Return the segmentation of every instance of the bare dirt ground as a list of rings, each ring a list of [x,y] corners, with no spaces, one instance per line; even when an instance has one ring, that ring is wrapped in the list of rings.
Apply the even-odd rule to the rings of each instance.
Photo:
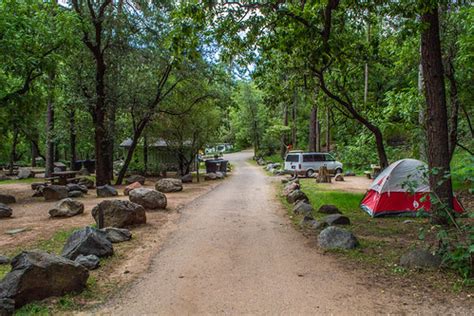
[[[78,227],[82,227],[95,223],[91,215],[91,211],[93,207],[105,199],[96,197],[95,190],[89,190],[89,193],[82,198],[76,199],[84,203],[85,207],[84,213],[78,216],[68,218],[54,219],[50,218],[48,212],[57,202],[51,201],[46,202],[43,198],[36,198],[30,197],[33,193],[29,184],[5,184],[0,186],[0,192],[13,195],[17,198],[17,203],[9,205],[13,210],[13,217],[0,220],[0,253],[9,252],[13,251],[19,248],[25,248],[38,242],[38,240],[45,240],[51,238],[55,232],[61,229],[66,230]],[[200,183],[185,184],[182,192],[167,194],[168,202],[168,207],[167,211],[147,212],[147,224],[144,229],[162,225],[169,220],[169,216],[182,206],[188,203],[197,197],[209,191],[219,183],[215,182],[202,182]],[[129,199],[122,194],[124,186],[116,186],[120,196],[109,199]],[[9,230],[25,228],[27,230],[13,235],[5,233]],[[154,183],[153,179],[148,179],[144,187],[153,188]]]
[[[260,169],[245,162],[252,154],[244,152],[227,156],[237,165],[237,170],[231,178],[207,194],[185,206],[173,232],[153,258],[149,269],[134,282],[95,312],[102,314],[136,315],[143,314],[321,314],[471,314],[474,305],[448,300],[436,301],[428,294],[420,293],[408,283],[403,289],[383,280],[377,282],[362,272],[346,269],[333,257],[325,255],[316,249],[314,239],[307,239],[295,230],[285,215],[285,211],[277,200],[271,178],[265,176]]]

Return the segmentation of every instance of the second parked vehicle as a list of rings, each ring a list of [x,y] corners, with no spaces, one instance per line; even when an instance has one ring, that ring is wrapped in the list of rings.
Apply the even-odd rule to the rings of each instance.
[[[299,175],[304,175],[308,177],[312,177],[314,173],[318,171],[321,166],[326,166],[328,170],[332,173],[343,173],[343,164],[335,160],[333,156],[328,153],[307,152],[297,151],[292,151],[287,154],[285,161],[285,171],[295,172]]]

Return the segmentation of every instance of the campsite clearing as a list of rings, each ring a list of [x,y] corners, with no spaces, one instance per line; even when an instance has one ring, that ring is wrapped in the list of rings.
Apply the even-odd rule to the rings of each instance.
[[[461,278],[452,271],[444,270],[440,273],[436,271],[411,271],[400,266],[399,259],[406,252],[417,247],[435,246],[438,228],[431,225],[428,218],[406,217],[384,217],[372,218],[359,207],[360,203],[364,196],[365,192],[372,181],[361,177],[347,177],[345,182],[334,182],[330,184],[318,184],[312,179],[300,179],[301,188],[307,195],[315,210],[313,215],[316,220],[322,219],[326,215],[317,212],[320,206],[326,204],[336,205],[343,214],[350,218],[351,225],[344,227],[355,233],[362,246],[353,250],[345,251],[341,250],[329,251],[350,269],[366,271],[368,279],[374,282],[393,282],[400,289],[404,288],[408,279],[417,292],[430,291],[435,295],[442,295],[459,291],[472,296],[474,292],[473,287],[463,287]],[[284,198],[281,198],[282,203],[286,205],[291,219],[298,229],[301,218],[292,213],[293,206],[287,203]],[[303,230],[304,235],[311,239],[317,237],[317,231]],[[424,241],[420,240],[420,235],[424,235]],[[356,184],[365,185],[357,188]]]

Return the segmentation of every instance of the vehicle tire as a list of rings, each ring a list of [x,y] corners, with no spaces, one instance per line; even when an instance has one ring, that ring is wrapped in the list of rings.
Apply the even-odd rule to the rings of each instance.
[[[335,174],[339,174],[338,173],[342,174],[343,172],[344,171],[340,168],[338,168],[335,170]]]
[[[314,170],[310,169],[306,171],[306,176],[307,178],[311,178],[314,174],[315,173]]]

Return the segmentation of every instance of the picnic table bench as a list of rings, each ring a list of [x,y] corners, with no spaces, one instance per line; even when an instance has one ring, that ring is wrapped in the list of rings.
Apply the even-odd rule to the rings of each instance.
[[[56,182],[56,180],[59,185],[65,185],[75,181],[79,179],[75,177],[79,171],[56,171],[58,172],[53,172],[52,175],[54,177],[49,178],[52,183]]]

